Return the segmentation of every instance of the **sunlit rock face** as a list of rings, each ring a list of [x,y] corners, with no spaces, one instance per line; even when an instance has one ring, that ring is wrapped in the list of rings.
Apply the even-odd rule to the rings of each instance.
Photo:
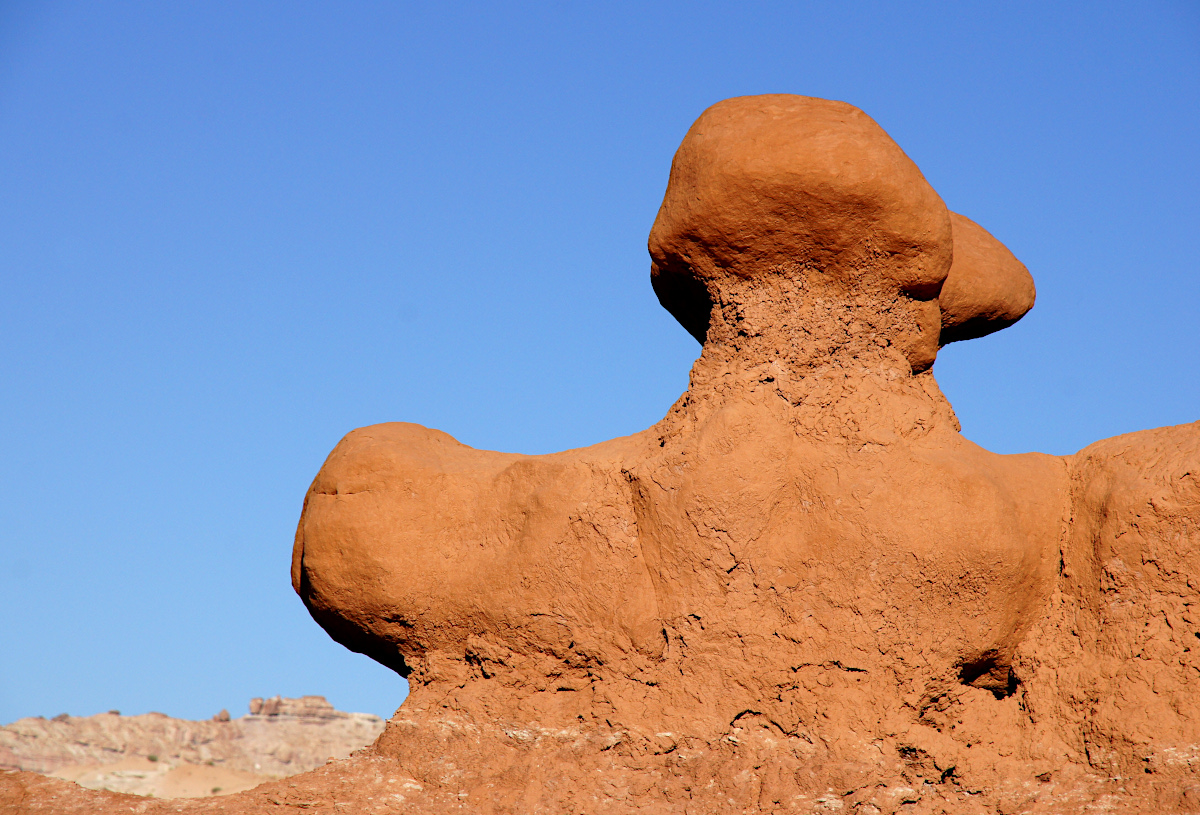
[[[550,456],[530,457],[471,450],[438,431],[400,423],[355,430],[333,451],[309,493],[296,542],[293,581],[316,618],[338,639],[411,677],[414,709],[453,686],[466,712],[491,719],[533,717],[558,726],[600,723],[719,739],[741,711],[777,708],[786,731],[805,735],[797,670],[840,677],[828,704],[859,714],[879,706],[879,721],[904,698],[920,705],[964,684],[1008,698],[1022,682],[1014,667],[1019,646],[1055,588],[1062,528],[1070,513],[1068,467],[1053,456],[995,456],[964,439],[930,372],[942,336],[941,292],[953,295],[949,319],[978,333],[1014,322],[1032,303],[1032,280],[1007,250],[972,222],[951,214],[911,161],[871,119],[850,105],[789,95],[732,99],[706,111],[682,142],[650,241],[653,285],[661,301],[704,345],[688,390],[659,424],[635,436]],[[843,674],[870,688],[847,694]],[[968,245],[956,264],[956,234]]]
[[[410,676],[413,693],[376,747],[382,754],[412,761],[416,744],[452,721],[476,748],[495,739],[520,755],[558,755],[564,790],[538,792],[535,800],[580,802],[599,789],[589,773],[598,767],[636,791],[639,773],[717,786],[716,803],[748,772],[773,805],[817,800],[845,771],[877,790],[934,784],[948,802],[957,794],[1003,796],[1025,783],[1035,797],[1091,777],[1140,773],[1174,807],[1198,740],[1193,667],[1197,562],[1199,431],[1194,424],[1106,441],[1074,457],[995,455],[964,439],[931,371],[940,346],[1009,327],[1034,305],[1034,285],[1026,268],[980,225],[949,211],[909,158],[867,115],[844,103],[777,94],[728,100],[706,110],[682,141],[649,243],[652,283],[659,300],[703,346],[687,390],[657,426],[586,449],[535,457],[471,450],[440,432],[402,423],[363,428],[346,437],[329,458],[308,495],[294,550],[293,582],[313,614],[336,639]],[[671,808],[671,792],[629,792],[640,806]],[[496,770],[486,749],[470,772],[483,779]],[[878,791],[858,801],[882,809],[887,795]],[[529,734],[526,742],[505,741],[506,728]],[[626,757],[615,763],[612,744],[627,745]]]

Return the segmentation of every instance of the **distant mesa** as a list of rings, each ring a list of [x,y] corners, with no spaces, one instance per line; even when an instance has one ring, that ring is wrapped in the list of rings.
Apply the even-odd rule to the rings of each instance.
[[[89,717],[26,718],[0,728],[0,769],[30,771],[67,779],[89,788],[160,797],[192,797],[213,795],[214,787],[225,795],[247,789],[274,778],[288,777],[324,765],[331,757],[343,758],[373,742],[383,730],[383,720],[374,715],[336,711],[322,696],[307,696],[296,699],[277,697],[251,700],[251,714],[234,720],[225,709],[208,721],[179,720],[157,713],[122,717],[117,710]]]
[[[268,699],[256,698],[250,700],[249,711],[252,716],[277,717],[290,717],[324,719],[342,718],[350,715],[338,711],[322,696],[305,696],[298,698],[285,698],[276,696]]]

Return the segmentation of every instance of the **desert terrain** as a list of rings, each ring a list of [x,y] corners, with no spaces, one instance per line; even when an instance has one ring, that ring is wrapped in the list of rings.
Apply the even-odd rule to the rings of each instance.
[[[162,798],[193,798],[242,792],[267,781],[303,773],[370,745],[383,730],[383,720],[374,715],[336,711],[321,695],[296,698],[251,699],[248,714],[233,719],[225,710],[204,721],[179,720],[156,712],[126,717],[116,711],[85,717],[24,718],[0,728],[0,769],[33,772],[76,783],[83,788]]]

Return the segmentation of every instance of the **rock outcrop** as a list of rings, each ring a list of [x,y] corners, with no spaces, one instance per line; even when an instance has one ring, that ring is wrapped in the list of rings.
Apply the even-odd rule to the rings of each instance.
[[[912,162],[868,116],[846,104],[779,94],[728,100],[706,111],[683,139],[650,241],[652,284],[660,301],[703,346],[686,391],[658,425],[632,436],[545,457],[474,451],[441,432],[405,423],[355,430],[333,450],[306,497],[293,557],[292,582],[313,616],[336,640],[408,676],[412,691],[369,754],[222,801],[230,812],[269,811],[275,805],[416,812],[988,812],[1179,811],[1200,808],[1200,660],[1200,424],[1159,429],[1100,442],[1072,457],[992,454],[965,439],[931,372],[940,346],[1011,326],[1034,304],[1033,279],[1008,250],[978,225],[949,211]],[[52,793],[18,778],[28,803]]]

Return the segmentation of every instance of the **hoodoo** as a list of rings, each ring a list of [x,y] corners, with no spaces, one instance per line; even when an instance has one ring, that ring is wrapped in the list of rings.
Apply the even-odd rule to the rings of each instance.
[[[932,373],[939,347],[1007,328],[1033,307],[1035,286],[1026,268],[981,226],[948,210],[914,164],[874,121],[851,105],[788,94],[727,99],[704,112],[681,143],[649,242],[652,287],[660,302],[702,346],[686,391],[660,422],[640,434],[554,455],[526,456],[474,450],[435,430],[398,422],[355,430],[334,449],[307,494],[295,544],[291,579],[308,610],[334,639],[408,676],[412,692],[371,751],[306,775],[195,807],[198,811],[259,812],[289,801],[323,812],[390,798],[392,811],[411,812],[1082,812],[1095,801],[1127,813],[1200,809],[1200,423],[1147,431],[1100,442],[1071,457],[994,454],[966,440]],[[33,789],[20,811],[33,811],[48,792]]]

